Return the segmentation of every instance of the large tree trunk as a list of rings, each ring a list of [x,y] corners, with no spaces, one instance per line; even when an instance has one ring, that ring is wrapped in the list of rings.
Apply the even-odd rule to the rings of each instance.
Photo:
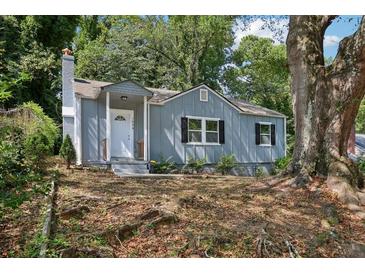
[[[291,171],[296,177],[296,184],[307,183],[311,175],[320,175],[328,177],[328,181],[333,185],[343,182],[354,187],[362,186],[362,180],[358,169],[347,156],[347,146],[352,127],[361,101],[365,93],[365,21],[363,17],[357,31],[352,35],[340,41],[339,51],[332,65],[326,67],[324,61],[323,48],[324,32],[336,16],[290,16],[289,31],[287,42],[287,49],[291,79],[296,136]]]

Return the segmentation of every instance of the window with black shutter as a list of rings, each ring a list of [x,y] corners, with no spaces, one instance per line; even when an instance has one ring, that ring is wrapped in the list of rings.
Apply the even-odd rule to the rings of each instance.
[[[182,143],[207,145],[224,144],[225,140],[224,131],[224,121],[217,118],[193,117],[181,117],[181,137]]]
[[[183,143],[187,143],[188,141],[188,118],[186,117],[181,117],[181,142]]]
[[[255,123],[255,141],[256,145],[260,145],[260,125],[259,123]]]
[[[255,123],[255,141],[256,145],[260,145],[265,146],[275,145],[276,140],[275,131],[275,125],[270,123],[265,122],[261,122],[259,123]]]
[[[219,120],[219,142],[220,144],[224,144],[225,142],[225,133],[224,120]]]

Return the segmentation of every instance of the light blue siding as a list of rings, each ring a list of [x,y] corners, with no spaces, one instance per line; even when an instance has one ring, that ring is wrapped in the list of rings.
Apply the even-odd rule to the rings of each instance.
[[[98,105],[96,100],[82,99],[82,106],[81,104],[82,114],[81,118],[82,124],[81,128],[82,130],[82,159],[89,161],[95,161],[99,160],[99,149],[98,138],[99,134],[98,125],[98,108],[97,110]]]
[[[128,80],[120,83],[113,84],[103,87],[103,91],[108,92],[108,91],[113,92],[119,92],[125,94],[135,95],[140,96],[152,96],[152,92],[137,84],[132,81]]]
[[[284,125],[284,118],[278,117],[270,117],[241,114],[234,108],[221,98],[213,93],[209,91],[209,97],[208,102],[201,102],[200,99],[199,87],[190,92],[165,103],[165,105],[150,105],[150,159],[159,160],[162,156],[165,160],[170,157],[178,164],[184,164],[189,158],[193,158],[197,159],[206,158],[208,163],[216,163],[223,154],[234,154],[239,163],[270,163],[279,158],[285,156]],[[218,118],[225,121],[225,144],[217,145],[193,145],[181,143],[181,117],[185,116],[196,116],[214,118]],[[259,146],[255,144],[255,122],[270,122],[276,125],[276,146]]]

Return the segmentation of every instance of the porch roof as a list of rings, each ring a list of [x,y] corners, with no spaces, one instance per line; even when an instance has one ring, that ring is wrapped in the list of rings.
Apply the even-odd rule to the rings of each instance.
[[[100,81],[75,78],[74,81],[73,86],[75,93],[80,95],[85,98],[96,99],[101,92],[102,88],[110,87],[115,83]],[[181,92],[177,91],[169,90],[165,89],[151,88],[145,87],[145,89],[151,92],[152,98],[148,101],[157,103],[161,102]]]

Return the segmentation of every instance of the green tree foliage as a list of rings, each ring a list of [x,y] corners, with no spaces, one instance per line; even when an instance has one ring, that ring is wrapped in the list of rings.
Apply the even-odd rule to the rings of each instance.
[[[25,140],[24,147],[25,156],[29,165],[37,171],[43,170],[45,166],[46,157],[50,155],[52,150],[52,147],[46,135],[40,130],[38,130],[33,133],[27,136]]]
[[[62,48],[69,46],[75,34],[78,21],[78,16],[0,16],[0,52],[1,56],[0,67],[0,89],[1,107],[8,108],[12,108],[27,101],[34,101],[43,107],[47,114],[54,118],[60,119],[60,101],[58,95],[61,89],[60,83],[60,72],[61,68],[60,57]]]
[[[47,115],[45,113],[41,107],[37,104],[32,102],[26,102],[28,103],[24,103],[21,107],[30,111],[34,114],[36,118],[34,122],[28,125],[28,131],[29,133],[33,133],[37,131],[42,131],[51,147],[53,147],[60,133],[59,129],[56,124],[54,120]]]
[[[60,156],[65,159],[67,165],[67,169],[69,169],[72,161],[74,161],[76,158],[76,152],[71,139],[69,135],[67,134],[63,141],[60,151]]]
[[[202,82],[206,82],[215,88],[219,87],[217,80],[220,76],[220,70],[226,61],[228,50],[233,44],[233,38],[232,27],[234,23],[234,17],[228,16],[147,16],[143,17],[131,16],[119,16],[106,18],[102,25],[104,29],[96,39],[89,42],[78,54],[77,75],[83,78],[90,78],[114,82],[126,79],[133,79],[147,86],[156,87],[163,87],[182,90]]]
[[[360,105],[359,110],[355,121],[356,125],[355,123],[356,132],[359,133],[365,133],[365,100],[362,100],[361,104]]]
[[[289,82],[289,74],[287,66],[287,61],[285,45],[275,45],[271,39],[249,35],[242,38],[238,47],[232,54],[232,63],[226,66],[224,70],[224,84],[231,96],[245,100],[277,111],[287,116],[287,128],[288,138],[293,138],[294,134],[294,130],[292,106]],[[292,143],[289,139],[289,144]]]
[[[50,154],[55,140],[58,133],[58,129],[52,119],[46,116],[41,108],[37,105],[33,103],[27,103],[22,106],[15,112],[0,117],[0,219],[2,214],[2,208],[7,207],[16,208],[23,202],[32,197],[32,193],[46,190],[46,181],[43,177],[46,156]]]
[[[14,187],[21,182],[23,182],[22,178],[22,174],[26,174],[28,172],[26,168],[24,168],[24,162],[23,143],[24,139],[23,130],[19,127],[15,125],[8,123],[10,124],[2,124],[2,127],[0,127],[0,191],[10,187]]]

